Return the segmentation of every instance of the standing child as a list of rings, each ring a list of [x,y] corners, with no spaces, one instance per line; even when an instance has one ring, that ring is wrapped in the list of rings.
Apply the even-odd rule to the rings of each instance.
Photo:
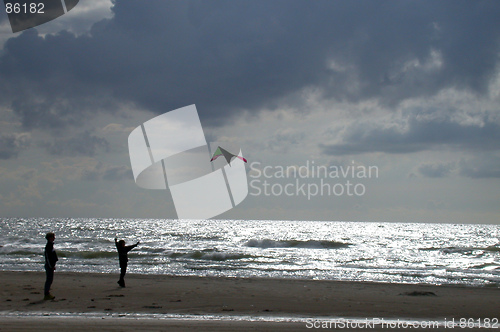
[[[117,238],[115,238],[115,244],[117,248],[119,256],[119,260],[120,268],[121,272],[119,281],[117,282],[121,287],[125,287],[124,276],[125,276],[128,262],[128,252],[137,246],[140,242],[138,241],[135,245],[125,246],[125,241],[123,240],[117,241]]]
[[[44,300],[52,300],[55,298],[50,292],[51,285],[53,281],[56,262],[58,261],[57,255],[53,246],[55,238],[55,234],[51,232],[46,234],[47,245],[46,243],[44,254],[45,262],[46,280],[44,290]]]

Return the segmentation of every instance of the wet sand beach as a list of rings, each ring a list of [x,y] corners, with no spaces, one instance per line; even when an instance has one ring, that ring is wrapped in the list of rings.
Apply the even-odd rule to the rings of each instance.
[[[43,301],[44,272],[0,272],[2,283],[0,306],[0,330],[28,331],[35,327],[39,330],[86,329],[121,331],[142,329],[157,331],[191,331],[195,330],[214,331],[256,330],[263,331],[307,330],[307,319],[360,318],[385,318],[389,319],[457,321],[461,318],[485,319],[499,318],[500,298],[500,288],[479,288],[459,286],[438,286],[284,279],[189,277],[176,277],[161,275],[145,275],[129,274],[126,278],[127,288],[117,286],[118,274],[69,273],[56,271],[52,292],[56,297],[54,301]]]

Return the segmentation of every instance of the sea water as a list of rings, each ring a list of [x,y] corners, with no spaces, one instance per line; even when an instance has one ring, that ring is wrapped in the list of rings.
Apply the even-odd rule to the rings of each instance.
[[[129,273],[204,276],[288,278],[423,284],[451,284],[500,287],[500,225],[417,223],[392,223],[320,221],[206,220],[29,218],[0,218],[0,271],[43,271],[43,251],[45,244],[44,234],[50,231],[56,234],[55,248],[59,256],[58,271],[103,273],[118,272],[119,268],[114,238],[124,239],[128,245],[140,240],[140,245],[129,253]]]

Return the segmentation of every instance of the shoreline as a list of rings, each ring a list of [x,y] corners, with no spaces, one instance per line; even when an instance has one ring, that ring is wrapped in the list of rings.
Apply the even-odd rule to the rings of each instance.
[[[161,326],[172,324],[174,330],[182,330],[182,325],[188,330],[193,326],[207,330],[236,329],[240,326],[260,326],[257,330],[267,330],[305,328],[305,318],[322,319],[342,318],[351,319],[376,318],[411,320],[446,320],[499,318],[500,288],[463,286],[441,286],[340,281],[252,278],[200,277],[128,274],[125,279],[127,288],[117,286],[118,274],[107,274],[64,272],[56,271],[52,291],[56,301],[43,301],[43,285],[46,275],[42,272],[11,272],[3,271],[0,275],[4,287],[0,292],[0,325],[21,331],[24,326],[36,326],[42,321],[50,326],[59,322],[77,322],[83,319],[112,326],[111,321],[125,328],[139,322]],[[256,317],[254,322],[247,317]]]
[[[145,273],[127,272],[126,276],[144,276],[155,277],[178,278],[191,278],[218,279],[241,280],[272,280],[293,281],[316,282],[346,283],[349,284],[364,284],[387,285],[413,286],[432,287],[453,287],[458,288],[487,289],[500,289],[500,283],[473,284],[461,283],[451,283],[433,284],[413,282],[395,282],[375,281],[355,280],[343,279],[345,280],[333,279],[305,278],[298,276],[277,277],[271,276],[251,276],[253,277],[224,275],[217,276],[211,275],[201,276],[193,274],[191,275],[177,275],[165,273],[156,274],[150,273]],[[57,270],[55,274],[66,274],[106,276],[115,275],[119,276],[119,268],[115,268],[113,272],[107,271],[95,272],[68,271],[70,270],[61,271]],[[0,276],[4,273],[40,273],[46,276],[42,269],[21,269],[19,270],[0,270]]]

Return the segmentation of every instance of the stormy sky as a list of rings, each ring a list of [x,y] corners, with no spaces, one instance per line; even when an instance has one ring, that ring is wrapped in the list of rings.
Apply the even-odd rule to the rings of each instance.
[[[323,179],[329,183],[350,181],[364,185],[364,195],[319,195],[309,198],[299,195],[255,195],[255,190],[238,206],[219,218],[481,223],[500,223],[500,6],[496,1],[216,1],[129,1],[82,0],[72,11],[53,21],[20,33],[12,33],[5,12],[0,13],[0,209],[2,217],[58,217],[175,218],[176,214],[169,192],[145,190],[135,186],[130,167],[126,138],[133,129],[154,116],[195,103],[208,141],[237,142],[248,160],[248,179],[262,181],[257,168],[297,167],[314,164],[329,167],[378,167],[377,179]],[[284,185],[297,179],[270,179],[271,184]],[[306,178],[303,184],[320,183],[320,178]]]

